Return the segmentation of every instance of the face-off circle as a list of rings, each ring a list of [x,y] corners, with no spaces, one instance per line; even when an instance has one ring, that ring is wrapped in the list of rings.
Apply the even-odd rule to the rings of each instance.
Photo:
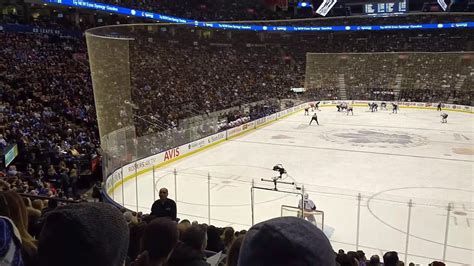
[[[414,134],[403,132],[388,131],[376,129],[365,129],[349,131],[345,128],[340,130],[332,131],[324,133],[322,137],[326,140],[335,143],[359,147],[380,148],[401,148],[421,146],[427,144],[427,138]]]

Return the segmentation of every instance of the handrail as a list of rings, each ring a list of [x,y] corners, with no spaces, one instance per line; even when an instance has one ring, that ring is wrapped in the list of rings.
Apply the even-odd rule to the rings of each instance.
[[[84,201],[75,200],[71,200],[59,198],[49,197],[45,196],[35,195],[23,193],[19,193],[19,194],[21,197],[30,198],[46,200],[55,200],[59,202],[72,203],[79,203]]]

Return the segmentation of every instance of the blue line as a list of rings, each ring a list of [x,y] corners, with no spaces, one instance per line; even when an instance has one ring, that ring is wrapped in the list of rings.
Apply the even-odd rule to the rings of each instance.
[[[263,31],[280,32],[314,32],[347,31],[368,31],[391,30],[410,30],[441,29],[474,28],[474,21],[470,22],[452,23],[426,24],[385,25],[347,26],[283,26],[234,24],[218,23],[204,22],[155,13],[141,10],[137,10],[113,5],[98,3],[90,1],[74,0],[43,0],[44,3],[48,3],[66,6],[89,9],[135,17],[152,19],[160,21],[164,21],[168,22],[193,25],[199,27],[216,28],[234,30]]]

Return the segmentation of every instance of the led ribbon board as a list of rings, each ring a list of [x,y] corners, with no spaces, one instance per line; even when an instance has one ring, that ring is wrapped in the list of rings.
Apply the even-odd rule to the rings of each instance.
[[[42,0],[46,3],[49,3],[72,7],[83,8],[112,13],[123,15],[150,19],[168,22],[193,25],[197,27],[217,28],[221,29],[236,30],[262,31],[283,32],[313,32],[325,31],[329,32],[334,31],[368,31],[391,30],[409,30],[440,29],[469,28],[474,28],[474,21],[457,23],[429,24],[416,24],[394,25],[370,25],[362,26],[358,25],[352,26],[282,26],[260,25],[240,24],[218,23],[203,22],[155,13],[127,8],[118,6],[87,1],[73,0]],[[321,11],[328,11],[332,6],[329,5]],[[331,0],[335,3],[337,0]]]

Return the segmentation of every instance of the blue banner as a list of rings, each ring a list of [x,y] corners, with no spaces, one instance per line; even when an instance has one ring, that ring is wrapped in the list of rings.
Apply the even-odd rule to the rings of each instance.
[[[8,32],[16,32],[33,33],[42,34],[57,35],[67,37],[79,37],[83,36],[83,33],[79,31],[64,30],[60,29],[43,28],[29,25],[9,24],[0,24],[0,33],[1,31]]]
[[[46,3],[50,3],[73,7],[89,9],[118,14],[174,23],[188,24],[199,27],[216,28],[234,30],[267,31],[280,32],[325,31],[367,31],[390,30],[407,30],[442,29],[469,28],[474,28],[474,22],[429,24],[388,25],[346,26],[281,26],[259,25],[230,24],[224,23],[216,23],[204,22],[154,13],[146,11],[131,9],[113,5],[77,0],[42,0]]]

